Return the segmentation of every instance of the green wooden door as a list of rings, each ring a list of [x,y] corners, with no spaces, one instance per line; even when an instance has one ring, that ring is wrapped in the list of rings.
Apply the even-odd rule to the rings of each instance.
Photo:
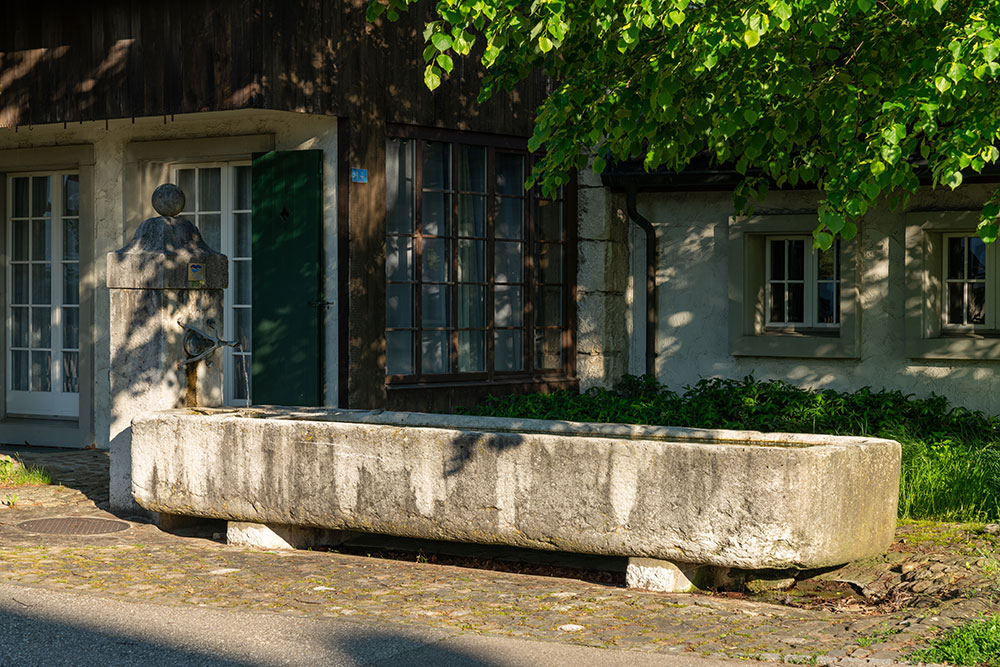
[[[254,404],[318,406],[323,404],[323,239],[322,150],[274,151],[254,156],[252,169],[253,223],[252,328],[253,332],[252,399]]]

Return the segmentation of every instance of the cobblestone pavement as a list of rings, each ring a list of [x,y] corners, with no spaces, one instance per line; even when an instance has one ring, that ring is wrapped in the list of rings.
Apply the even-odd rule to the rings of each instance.
[[[996,553],[999,537],[980,526],[924,523],[900,525],[895,543],[885,556],[831,571],[800,575],[793,589],[756,596],[737,594],[667,595],[580,580],[329,552],[256,550],[227,545],[220,539],[167,533],[148,523],[130,522],[127,530],[103,535],[75,536],[30,533],[17,525],[32,518],[87,517],[114,519],[107,508],[107,452],[21,449],[23,462],[45,466],[58,484],[0,491],[0,503],[16,492],[13,507],[0,506],[0,578],[9,583],[181,606],[190,605],[263,611],[307,617],[337,617],[462,630],[470,632],[668,653],[693,652],[705,655],[820,664],[888,664],[899,661],[950,626],[1000,610],[1000,562]]]

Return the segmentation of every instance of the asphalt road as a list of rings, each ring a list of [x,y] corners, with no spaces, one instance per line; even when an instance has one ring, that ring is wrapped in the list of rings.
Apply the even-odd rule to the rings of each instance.
[[[275,614],[192,607],[172,607],[140,602],[131,603],[92,596],[0,584],[0,666],[15,667],[23,665],[56,666],[220,666],[281,665],[382,666],[486,667],[570,665],[621,667],[745,667],[745,662],[708,660],[688,655],[667,655],[458,633],[430,629],[362,624],[336,619],[306,619]]]

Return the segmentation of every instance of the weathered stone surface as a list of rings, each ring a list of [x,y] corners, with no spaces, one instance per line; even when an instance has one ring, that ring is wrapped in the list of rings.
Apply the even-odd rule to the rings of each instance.
[[[895,522],[900,460],[899,444],[888,440],[467,417],[342,411],[271,411],[249,411],[173,411],[135,418],[132,433],[133,496],[148,510],[259,523],[296,525],[406,536],[679,561],[747,569],[824,567],[879,553],[891,543]]]
[[[188,370],[177,366],[186,356],[183,349],[183,332],[178,320],[205,328],[209,319],[214,320],[221,331],[223,319],[223,290],[156,290],[112,289],[110,293],[110,341],[111,345],[110,392],[111,405],[110,446],[111,459],[110,488],[112,509],[123,515],[144,515],[143,511],[134,503],[131,493],[131,420],[135,415],[184,405],[188,392]],[[220,405],[222,401],[222,352],[216,352],[211,368],[202,362],[196,365],[193,398],[199,405]]]
[[[254,523],[230,521],[227,525],[227,544],[270,549],[303,549],[321,546],[336,546],[343,543],[352,533],[341,531],[273,524],[269,525]]]
[[[630,588],[636,588],[660,592],[675,593],[681,593],[693,591],[697,588],[694,582],[696,566],[676,563],[668,561],[646,558],[629,558],[626,573],[626,585]]]
[[[189,264],[200,264],[204,266],[204,280],[201,288],[222,289],[228,287],[228,260],[226,256],[212,249],[204,242],[197,227],[186,218],[164,217],[149,218],[141,224],[129,244],[119,250],[108,253],[108,288],[155,289],[186,289],[191,287],[189,280]]]

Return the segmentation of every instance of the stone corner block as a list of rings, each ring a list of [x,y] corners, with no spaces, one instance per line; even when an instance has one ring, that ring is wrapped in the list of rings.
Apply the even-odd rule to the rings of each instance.
[[[229,521],[227,525],[227,544],[265,549],[306,549],[322,546],[335,546],[343,543],[352,534],[342,531],[278,524],[265,524],[249,522]]]
[[[626,583],[627,587],[667,593],[685,593],[694,591],[698,588],[693,581],[697,578],[697,566],[691,564],[679,563],[657,559],[637,557],[630,557],[628,561],[626,572]]]

